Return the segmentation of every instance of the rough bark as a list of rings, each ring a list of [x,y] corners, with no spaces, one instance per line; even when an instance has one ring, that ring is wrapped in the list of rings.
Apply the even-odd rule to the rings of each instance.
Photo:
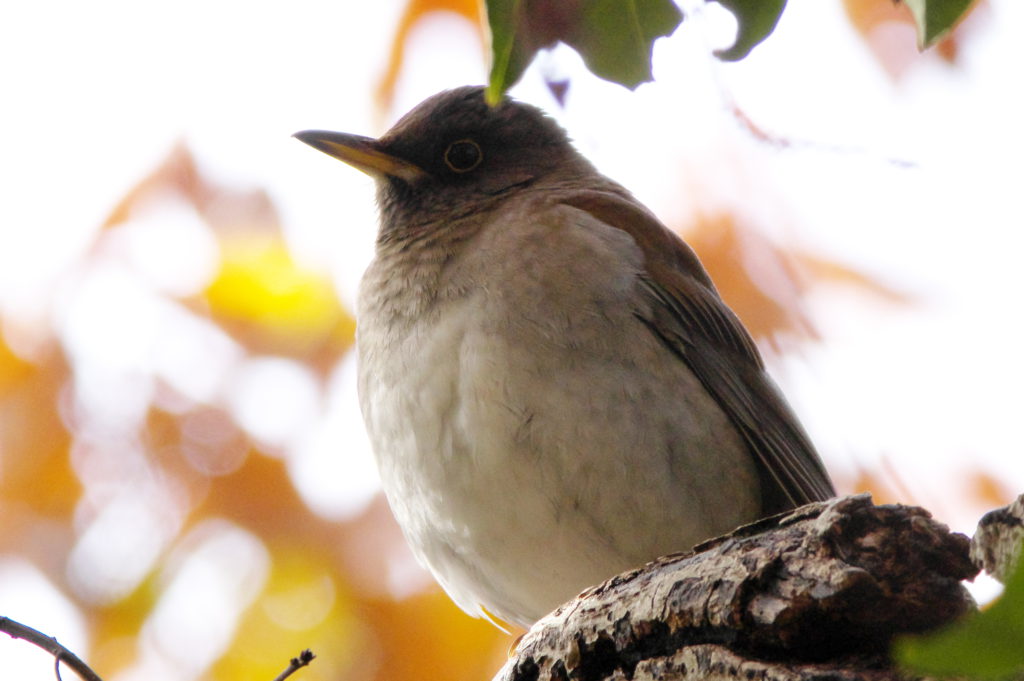
[[[521,640],[516,651],[496,677],[501,681],[688,680],[768,679],[785,681],[865,679],[873,681],[901,678],[890,666],[888,650],[894,635],[932,630],[975,607],[961,580],[973,578],[979,569],[971,562],[969,539],[934,521],[925,509],[903,506],[874,506],[866,494],[811,505],[749,525],[696,547],[692,552],[667,556],[591,589],[536,624]]]
[[[1024,537],[1024,495],[1020,495],[1011,505],[991,511],[982,517],[971,543],[971,557],[977,566],[993,576],[1000,581],[1004,582],[1016,564],[1019,558]]]

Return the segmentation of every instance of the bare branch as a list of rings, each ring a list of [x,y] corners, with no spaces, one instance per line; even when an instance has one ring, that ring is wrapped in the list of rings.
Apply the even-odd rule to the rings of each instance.
[[[0,630],[13,638],[24,640],[45,650],[55,657],[55,671],[58,681],[61,679],[59,669],[62,661],[74,671],[85,681],[104,681],[87,664],[71,651],[62,645],[53,637],[48,636],[37,630],[5,617],[0,616]]]
[[[283,681],[296,671],[301,668],[309,665],[316,656],[311,650],[306,649],[301,652],[299,656],[291,659],[288,667],[273,680],[275,681]]]
[[[980,521],[971,545],[971,557],[977,566],[983,569],[998,580],[1004,583],[1013,571],[1019,559],[1024,541],[1024,494],[1009,505],[989,512]]]
[[[890,641],[898,634],[932,630],[974,609],[973,601],[960,582],[978,572],[968,557],[969,541],[932,519],[924,509],[901,506],[874,506],[866,494],[814,504],[745,527],[696,547],[693,552],[668,556],[592,588],[533,626],[495,680],[500,681],[564,681],[569,678],[590,681],[707,681],[895,681],[907,679],[892,667],[888,654]]]

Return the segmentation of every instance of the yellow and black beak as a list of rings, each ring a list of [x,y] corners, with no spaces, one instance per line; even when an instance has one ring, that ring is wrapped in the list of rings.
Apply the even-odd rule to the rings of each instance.
[[[380,143],[377,139],[350,134],[319,130],[307,130],[293,134],[295,138],[376,178],[387,176],[400,179],[412,183],[428,177],[428,173],[415,164],[382,151]]]

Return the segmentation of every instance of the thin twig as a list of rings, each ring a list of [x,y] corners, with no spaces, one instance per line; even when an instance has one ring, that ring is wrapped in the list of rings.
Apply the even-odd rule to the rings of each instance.
[[[299,656],[291,659],[288,667],[273,680],[275,681],[283,681],[297,670],[308,665],[316,657],[311,650],[306,649],[301,652]]]
[[[0,632],[6,633],[13,638],[24,640],[45,650],[55,657],[55,666],[57,679],[60,680],[59,664],[63,662],[74,671],[85,681],[104,681],[89,666],[76,655],[58,642],[55,638],[46,635],[39,631],[8,618],[0,616]]]
[[[54,670],[57,681],[61,681],[60,667],[62,662],[75,671],[83,681],[104,681],[87,664],[71,651],[59,643],[54,637],[48,636],[37,630],[6,617],[0,616],[0,632],[6,633],[13,638],[27,641],[49,652],[55,659],[55,665]],[[314,653],[307,648],[296,657],[291,659],[288,667],[277,676],[273,681],[284,681],[299,669],[309,665],[315,657]]]

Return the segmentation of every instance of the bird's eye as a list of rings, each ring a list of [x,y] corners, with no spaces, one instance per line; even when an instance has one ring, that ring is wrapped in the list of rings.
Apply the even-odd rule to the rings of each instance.
[[[483,161],[483,154],[479,145],[471,139],[462,139],[451,143],[444,153],[444,162],[451,170],[457,173],[464,173],[473,170]]]

